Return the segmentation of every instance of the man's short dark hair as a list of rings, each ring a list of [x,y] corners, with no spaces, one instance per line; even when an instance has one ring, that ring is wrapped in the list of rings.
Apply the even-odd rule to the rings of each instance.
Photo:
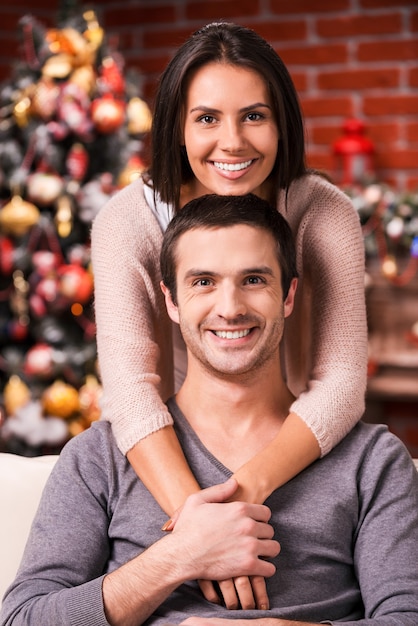
[[[249,194],[242,196],[221,196],[214,194],[207,194],[189,202],[174,216],[165,233],[160,258],[160,263],[163,282],[170,292],[172,299],[176,304],[176,257],[177,243],[181,235],[191,230],[200,228],[207,229],[224,228],[240,224],[244,224],[267,231],[271,234],[276,243],[277,257],[281,271],[283,298],[287,296],[292,279],[297,277],[296,254],[292,233],[289,224],[279,212],[266,201],[253,194]]]

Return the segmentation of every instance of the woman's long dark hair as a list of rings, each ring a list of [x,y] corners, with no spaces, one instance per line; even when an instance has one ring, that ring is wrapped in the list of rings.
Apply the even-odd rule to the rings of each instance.
[[[287,190],[292,181],[306,172],[304,130],[301,111],[296,91],[287,68],[272,46],[253,30],[232,23],[219,22],[209,24],[195,32],[178,50],[161,76],[155,100],[151,138],[152,159],[149,174],[156,192],[162,201],[172,205],[178,210],[181,186],[194,178],[185,150],[181,147],[183,132],[183,114],[189,80],[193,72],[210,62],[221,62],[246,68],[256,71],[264,80],[270,95],[279,132],[278,152],[270,178],[276,195],[279,188]]]

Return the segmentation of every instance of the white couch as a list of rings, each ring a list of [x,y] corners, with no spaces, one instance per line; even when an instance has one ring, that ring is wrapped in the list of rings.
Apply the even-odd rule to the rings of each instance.
[[[54,455],[41,456],[30,458],[7,453],[0,453],[0,593],[0,603],[6,589],[15,576],[38,504],[45,483],[58,457]]]
[[[0,453],[0,592],[0,603],[6,589],[15,577],[17,570],[44,485],[58,457],[54,455],[29,458],[7,453]],[[414,461],[418,471],[418,459]]]

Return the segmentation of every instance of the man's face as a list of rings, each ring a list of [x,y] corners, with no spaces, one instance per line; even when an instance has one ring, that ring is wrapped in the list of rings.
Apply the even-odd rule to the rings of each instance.
[[[220,376],[243,375],[263,366],[273,359],[278,359],[278,351],[283,332],[284,318],[291,313],[296,283],[294,279],[288,296],[284,302],[281,284],[281,271],[276,254],[276,245],[271,234],[264,230],[241,224],[223,228],[190,230],[179,238],[176,249],[177,305],[173,303],[167,289],[163,286],[168,311],[172,320],[179,323],[189,353],[189,365],[193,359],[207,370]]]

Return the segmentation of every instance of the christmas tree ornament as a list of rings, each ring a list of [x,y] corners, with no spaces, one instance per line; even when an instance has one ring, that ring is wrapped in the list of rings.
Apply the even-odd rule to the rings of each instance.
[[[10,238],[0,236],[0,274],[6,275],[10,275],[12,273],[14,264],[14,247],[12,242]]]
[[[48,172],[42,172],[38,171],[31,174],[27,180],[27,193],[29,198],[40,207],[45,207],[55,202],[62,192],[64,188],[64,181],[59,175]]]
[[[12,375],[9,379],[4,388],[3,395],[3,401],[5,409],[7,415],[14,415],[17,410],[27,404],[31,399],[31,393],[29,388],[18,375]]]
[[[118,97],[123,97],[126,85],[121,69],[115,59],[110,56],[106,56],[103,60],[99,70],[98,85],[99,90],[101,94],[110,93]]]
[[[107,94],[99,98],[93,99],[91,106],[91,116],[94,126],[100,133],[107,134],[115,132],[123,123],[125,119],[125,110],[126,106],[124,102],[115,98],[111,94]]]
[[[73,215],[72,204],[70,199],[68,195],[64,195],[59,198],[57,205],[57,210],[54,219],[59,237],[64,238],[69,236],[72,230],[73,224]]]
[[[81,139],[88,142],[92,140],[91,132],[93,128],[94,124],[89,115],[90,100],[87,95],[79,85],[67,81],[61,88],[60,99],[59,97],[57,112],[57,121],[71,132]]]
[[[71,417],[78,412],[80,408],[78,391],[72,386],[62,380],[58,379],[42,393],[41,401],[43,410],[46,415],[52,415],[66,419]]]
[[[86,381],[79,391],[79,405],[81,414],[88,424],[99,419],[101,414],[101,410],[100,403],[103,392],[102,387],[94,375],[87,376]]]
[[[37,82],[34,86],[31,98],[30,112],[32,116],[36,116],[40,118],[44,121],[48,121],[56,114],[58,96],[60,91],[58,85],[52,80],[45,77]]]
[[[83,17],[86,23],[86,27],[83,33],[84,36],[94,50],[98,50],[102,46],[104,38],[104,30],[100,25],[95,12],[93,9],[88,9],[83,13]]]
[[[111,173],[104,173],[97,178],[89,181],[82,186],[77,194],[78,216],[82,222],[90,224],[115,191]]]
[[[132,155],[129,159],[126,165],[119,175],[118,180],[118,186],[121,188],[126,186],[138,179],[146,168],[144,161],[140,157],[136,155]]]
[[[37,450],[42,446],[62,447],[69,438],[68,424],[60,418],[51,416],[44,417],[41,402],[37,400],[32,400],[18,409],[13,416],[6,420],[2,430],[2,436],[7,441],[17,439],[26,443],[29,448],[28,453],[34,449],[40,454]]]
[[[77,182],[81,182],[84,178],[86,174],[89,163],[89,158],[88,153],[83,144],[76,141],[68,151],[65,164],[68,175]]]
[[[49,344],[39,343],[29,349],[25,356],[23,367],[23,370],[25,374],[31,377],[49,378],[53,375],[54,371],[53,349]]]
[[[148,133],[150,131],[152,119],[151,112],[145,101],[138,97],[133,97],[128,101],[127,108],[128,132],[133,135]]]
[[[89,300],[92,295],[93,289],[93,279],[92,275],[89,271],[78,265],[74,264],[67,264],[59,267],[57,271],[59,293],[72,303],[79,302],[83,304]]]
[[[10,234],[16,237],[21,237],[24,235],[39,221],[40,213],[37,207],[32,203],[22,199],[20,196],[16,195],[0,210],[0,227],[6,234]]]
[[[22,128],[28,125],[29,121],[31,105],[31,99],[25,95],[15,104],[13,112],[14,118],[18,126]]]

